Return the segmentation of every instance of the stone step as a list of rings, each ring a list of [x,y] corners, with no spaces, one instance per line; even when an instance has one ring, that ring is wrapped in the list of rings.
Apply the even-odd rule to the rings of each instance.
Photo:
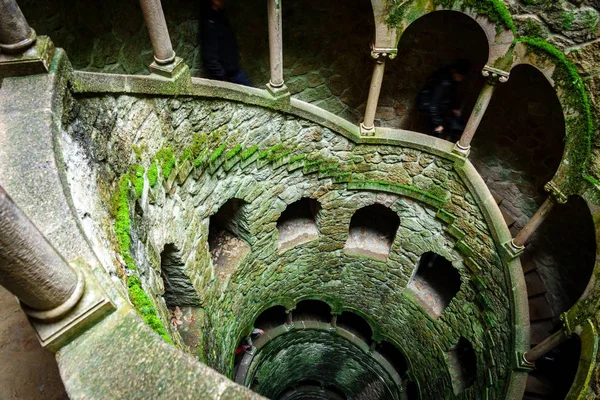
[[[529,273],[525,274],[525,279],[526,283],[528,296],[529,298],[543,294],[547,292],[546,286],[538,272],[534,270]]]
[[[532,347],[540,343],[545,339],[550,336],[554,327],[552,321],[548,320],[544,320],[542,321],[532,322],[530,329],[530,341]]]
[[[554,315],[550,306],[545,296],[541,295],[542,296],[533,297],[529,299],[529,303],[530,321],[535,322],[535,321],[548,320],[553,319]]]
[[[549,378],[543,375],[539,375],[534,373],[530,373],[527,380],[525,392],[526,395],[535,396],[539,397],[530,397],[533,398],[547,399],[553,398],[553,395],[556,391],[555,385],[553,383]]]

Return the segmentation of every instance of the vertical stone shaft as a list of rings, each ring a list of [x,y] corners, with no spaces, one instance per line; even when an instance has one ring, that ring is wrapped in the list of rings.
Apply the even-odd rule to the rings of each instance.
[[[337,325],[337,315],[332,315],[332,317],[330,323],[331,327],[336,327]]]
[[[374,121],[382,84],[385,68],[385,57],[378,58],[375,64],[371,81],[369,93],[366,108],[364,121],[362,126],[365,130],[370,131],[374,129]]]
[[[549,337],[524,354],[525,361],[532,364],[550,351],[566,341],[569,338],[565,334],[563,330],[559,330]]]
[[[282,87],[284,83],[283,72],[283,48],[282,29],[282,13],[281,0],[268,0],[268,24],[269,40],[270,62],[270,85],[275,88]]]
[[[144,17],[148,30],[154,53],[154,59],[159,64],[169,64],[175,60],[175,54],[171,42],[160,0],[140,0],[140,2]]]
[[[24,16],[15,0],[0,0],[0,50],[7,53],[14,53],[19,52],[29,47],[35,42],[36,36],[35,32],[28,24]]]
[[[538,228],[544,220],[545,220],[555,204],[554,200],[550,197],[548,197],[539,209],[535,213],[532,217],[513,240],[513,244],[518,247],[523,247],[527,243],[531,236]]]
[[[288,325],[292,325],[293,323],[293,318],[292,311],[289,311],[286,316],[286,324]]]
[[[18,297],[21,302],[36,310],[50,310],[62,305],[70,299],[76,288],[78,281],[76,273],[38,230],[28,218],[13,202],[4,189],[0,187],[0,284]]]
[[[470,144],[488,107],[495,89],[495,85],[487,80],[478,98],[475,106],[462,135],[457,144],[458,148],[463,151],[467,152],[470,148]]]

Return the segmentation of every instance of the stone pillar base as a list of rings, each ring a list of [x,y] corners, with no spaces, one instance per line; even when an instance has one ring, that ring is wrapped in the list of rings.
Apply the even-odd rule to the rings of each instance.
[[[155,74],[171,79],[177,79],[186,69],[186,65],[180,57],[175,57],[174,61],[168,64],[160,64],[155,61],[150,64],[149,68],[151,73]]]
[[[514,240],[510,240],[502,245],[509,259],[514,259],[518,257],[524,252],[525,248],[524,246],[517,246],[514,242]]]
[[[534,370],[535,370],[535,364],[530,362],[526,360],[525,355],[525,353],[521,352],[516,352],[514,362],[514,370],[528,373]]]
[[[38,36],[34,45],[23,52],[19,54],[10,54],[0,53],[0,76],[5,77],[22,76],[45,73],[49,71],[50,66],[54,52],[54,45],[48,36]]]
[[[115,310],[115,307],[106,294],[104,290],[100,285],[88,265],[82,259],[78,259],[70,263],[77,272],[82,274],[85,281],[85,290],[79,302],[67,313],[61,318],[51,322],[38,320],[30,316],[28,318],[42,346],[50,350],[55,352],[64,346],[101,320],[109,313]]]
[[[374,136],[375,134],[375,126],[367,127],[363,124],[365,123],[361,123],[360,126],[360,134],[363,136]]]
[[[452,152],[462,157],[467,158],[469,158],[468,157],[470,153],[470,146],[464,147],[459,144],[459,142],[456,142],[454,146]]]
[[[270,81],[266,86],[269,93],[276,99],[281,99],[286,97],[290,97],[290,93],[288,88],[284,83],[280,86],[273,86]]]

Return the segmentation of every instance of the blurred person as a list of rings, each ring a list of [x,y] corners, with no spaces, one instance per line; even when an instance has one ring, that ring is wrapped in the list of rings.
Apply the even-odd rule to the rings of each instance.
[[[202,60],[205,71],[210,79],[220,80],[248,86],[252,86],[252,83],[240,65],[239,51],[235,34],[226,16],[226,0],[204,0],[204,7],[202,11],[201,36],[201,42]]]
[[[458,100],[457,91],[458,87],[467,78],[470,68],[470,62],[465,59],[460,59],[453,64],[440,69],[434,72],[427,81],[426,85],[420,90],[416,102],[418,110],[426,114],[429,122],[430,128],[429,134],[436,137],[454,141],[458,140],[464,129],[466,124],[462,116],[462,111]],[[446,117],[449,110],[451,110],[451,117],[448,122]]]

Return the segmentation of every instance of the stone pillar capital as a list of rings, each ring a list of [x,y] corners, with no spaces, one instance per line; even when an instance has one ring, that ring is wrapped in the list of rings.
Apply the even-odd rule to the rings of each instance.
[[[483,76],[487,79],[488,83],[494,85],[498,83],[506,83],[509,79],[511,73],[486,65],[481,72]]]
[[[371,47],[371,57],[379,62],[384,62],[385,58],[392,59],[396,58],[397,54],[397,48],[378,48],[373,45]]]
[[[549,193],[552,198],[556,203],[561,204],[566,204],[568,200],[567,194],[566,196],[554,181],[550,181],[544,186],[544,190]]]

